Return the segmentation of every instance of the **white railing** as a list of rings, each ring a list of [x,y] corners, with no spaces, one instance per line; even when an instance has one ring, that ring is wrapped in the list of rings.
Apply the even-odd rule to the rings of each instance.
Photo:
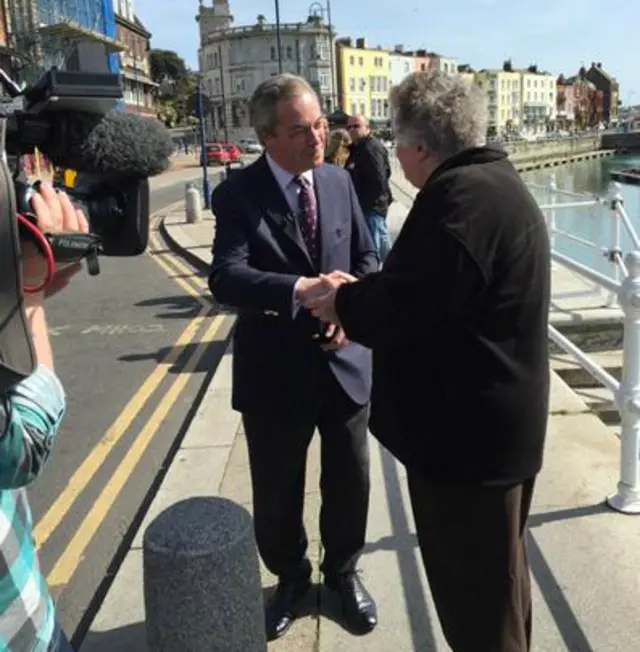
[[[602,287],[609,292],[608,306],[622,308],[624,334],[622,358],[622,380],[619,382],[553,326],[549,325],[549,337],[558,346],[576,359],[580,366],[614,394],[616,406],[621,416],[621,441],[620,476],[616,492],[607,498],[608,505],[615,510],[630,514],[640,514],[640,239],[625,209],[619,183],[613,184],[608,198],[590,197],[558,189],[553,178],[548,189],[551,200],[549,204],[540,204],[546,216],[551,243],[553,260],[594,283],[599,292]],[[600,217],[608,215],[610,240],[608,247],[603,247],[598,238],[593,242],[557,227],[558,212],[565,208],[600,208]],[[605,256],[613,267],[613,278],[556,250],[557,240],[561,238],[592,248],[597,256]],[[623,258],[621,237],[624,232],[631,244],[633,250]],[[569,197],[572,201],[556,201],[562,196]],[[596,223],[596,234],[602,233],[600,225]],[[534,190],[545,189],[541,186],[532,186]]]

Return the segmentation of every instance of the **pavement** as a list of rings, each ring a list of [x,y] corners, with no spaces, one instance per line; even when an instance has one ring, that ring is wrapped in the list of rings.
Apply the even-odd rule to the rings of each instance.
[[[603,505],[604,498],[615,491],[619,475],[620,442],[558,376],[552,373],[552,390],[545,464],[539,478],[530,523],[529,547],[534,591],[534,650],[541,652],[618,652],[637,649],[640,626],[640,568],[639,520],[611,511]],[[361,562],[364,579],[379,603],[380,624],[370,636],[354,637],[342,628],[335,604],[323,590],[317,587],[307,602],[305,613],[284,638],[268,646],[275,652],[443,652],[447,650],[419,558],[403,468],[372,438],[372,488],[367,546]],[[92,624],[80,652],[147,652],[146,644],[141,540],[146,524],[167,506],[191,496],[224,496],[252,510],[246,446],[239,415],[230,409],[231,354],[228,349],[221,361],[150,509]],[[185,223],[183,206],[176,205],[164,214],[162,231],[170,246],[205,269],[209,266],[214,223],[211,217],[191,226]],[[319,445],[316,437],[309,453],[305,508],[312,560],[316,568],[322,552],[318,531],[319,489]],[[394,174],[399,190],[390,219],[391,231],[398,229],[410,203],[411,190]],[[570,291],[568,277],[554,269],[554,294]],[[270,591],[275,579],[262,567],[265,595]]]

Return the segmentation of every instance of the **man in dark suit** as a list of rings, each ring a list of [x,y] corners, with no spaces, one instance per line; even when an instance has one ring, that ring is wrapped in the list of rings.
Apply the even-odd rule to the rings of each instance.
[[[484,146],[487,123],[485,97],[459,77],[445,77],[435,73],[414,73],[393,90],[397,156],[409,181],[420,190],[382,271],[362,280],[327,278],[327,295],[302,301],[320,318],[341,324],[348,337],[373,349],[372,433],[407,467],[410,495],[422,557],[444,634],[453,652],[527,652],[531,644],[531,591],[526,549],[526,526],[536,477],[542,465],[549,397],[548,321],[550,290],[550,247],[543,214],[504,151]]]
[[[318,273],[345,269],[359,279],[379,268],[376,252],[347,171],[324,163],[326,126],[316,95],[304,79],[291,75],[278,75],[261,84],[254,93],[250,107],[252,123],[266,154],[248,167],[236,172],[215,189],[211,200],[216,224],[210,287],[216,300],[239,310],[233,349],[233,407],[242,413],[251,466],[255,530],[259,550],[266,567],[279,578],[277,590],[267,609],[267,628],[270,639],[284,635],[294,619],[296,607],[310,587],[311,566],[306,554],[307,542],[302,518],[307,450],[316,428],[320,431],[322,468],[320,529],[325,552],[322,568],[326,585],[340,596],[348,626],[360,632],[372,631],[377,622],[376,605],[356,573],[356,564],[365,542],[369,495],[368,414],[371,370],[369,349],[347,341],[341,329],[315,319],[299,302],[299,296],[321,286]]]

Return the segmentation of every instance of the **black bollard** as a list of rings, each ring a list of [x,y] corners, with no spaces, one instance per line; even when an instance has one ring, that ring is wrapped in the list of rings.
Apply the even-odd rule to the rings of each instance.
[[[157,516],[145,531],[143,542],[144,590],[149,652],[266,652],[267,648],[260,570],[251,516],[244,508],[224,498],[195,497],[176,503]]]

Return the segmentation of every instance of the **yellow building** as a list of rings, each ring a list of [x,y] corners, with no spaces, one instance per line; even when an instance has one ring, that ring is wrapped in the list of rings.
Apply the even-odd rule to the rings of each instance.
[[[389,53],[379,48],[368,48],[364,39],[360,38],[356,39],[354,47],[351,39],[347,38],[336,41],[336,65],[339,103],[342,110],[348,115],[363,114],[373,123],[384,124],[390,119],[389,103],[390,75]]]
[[[512,131],[519,131],[521,124],[522,90],[522,77],[520,71],[507,71],[500,69],[493,70],[482,70],[476,73],[476,81],[486,95],[489,121],[489,128],[496,136]]]

